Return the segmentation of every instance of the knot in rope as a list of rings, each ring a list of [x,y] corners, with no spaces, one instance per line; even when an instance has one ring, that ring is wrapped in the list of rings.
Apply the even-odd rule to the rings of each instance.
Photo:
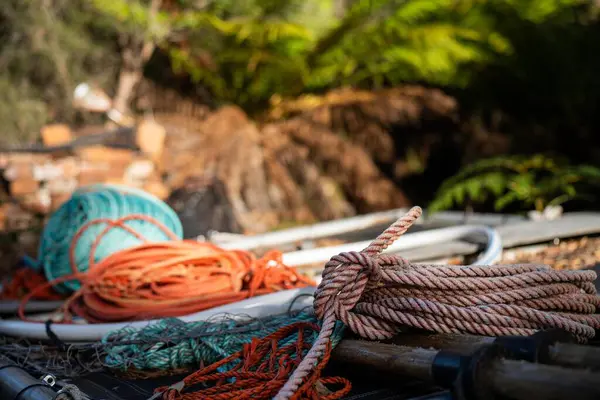
[[[386,322],[374,317],[356,314],[352,311],[360,300],[367,289],[377,287],[384,276],[384,267],[393,265],[397,268],[409,265],[406,260],[398,256],[380,254],[408,229],[418,219],[422,212],[419,207],[415,207],[389,228],[376,239],[365,249],[360,252],[344,252],[331,258],[326,264],[322,276],[322,280],[315,293],[314,307],[316,315],[321,319],[325,319],[327,313],[331,313],[336,320],[340,320],[355,333],[371,339],[386,339],[397,333],[397,328]]]
[[[320,318],[324,318],[326,308],[333,306],[340,306],[342,303],[346,309],[350,309],[354,306],[366,287],[368,280],[378,279],[381,275],[378,259],[361,252],[344,252],[333,257],[326,265],[322,276],[322,280],[315,294],[315,300],[314,302],[316,315]]]
[[[352,311],[360,300],[367,287],[373,285],[380,280],[382,273],[378,257],[364,252],[344,252],[332,258],[326,265],[322,276],[322,280],[315,294],[314,307],[317,317],[324,320],[328,313],[332,313],[336,320],[340,320],[354,332],[363,335],[389,336],[394,334],[395,330],[391,325],[378,321],[374,318],[353,313]]]

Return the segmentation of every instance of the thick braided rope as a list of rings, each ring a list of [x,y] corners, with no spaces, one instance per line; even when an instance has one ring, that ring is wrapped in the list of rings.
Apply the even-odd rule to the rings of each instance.
[[[600,328],[600,320],[594,313],[600,302],[593,281],[597,278],[594,271],[555,271],[544,265],[452,266],[426,265],[414,265],[400,256],[380,254],[409,228],[422,213],[420,207],[414,207],[378,237],[363,251],[343,253],[335,256],[325,265],[322,281],[315,293],[314,307],[316,315],[322,319],[322,329],[312,348],[276,396],[277,400],[288,400],[309,375],[325,350],[336,320],[340,320],[355,333],[366,339],[377,340],[389,339],[399,332],[402,327],[409,326],[442,333],[466,333],[491,336],[514,335],[529,335],[541,329],[559,328],[571,333],[582,342],[594,336],[596,329]]]

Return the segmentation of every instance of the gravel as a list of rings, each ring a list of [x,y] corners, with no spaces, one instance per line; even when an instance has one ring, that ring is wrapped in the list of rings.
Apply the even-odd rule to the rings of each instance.
[[[594,268],[600,264],[600,238],[583,237],[579,239],[569,239],[534,252],[528,251],[517,251],[513,254],[505,256],[501,263],[539,263],[546,264],[557,270],[577,270]]]

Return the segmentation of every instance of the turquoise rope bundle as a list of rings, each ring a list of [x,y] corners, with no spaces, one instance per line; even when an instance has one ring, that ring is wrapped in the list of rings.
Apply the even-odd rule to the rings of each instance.
[[[162,224],[181,240],[183,233],[182,225],[176,214],[168,205],[157,198],[141,190],[114,185],[93,185],[79,190],[50,217],[43,231],[38,253],[39,261],[48,281],[73,273],[70,261],[70,248],[77,233],[88,222],[101,219],[117,220],[135,214],[145,215]],[[125,230],[114,226],[100,240],[95,252],[94,262],[97,262],[118,251],[140,245],[143,241]],[[89,255],[92,245],[98,237],[107,227],[107,223],[98,223],[88,227],[74,245],[75,263],[79,272],[85,272],[89,267]],[[129,220],[123,223],[139,234],[147,241],[156,242],[172,240],[157,224],[144,220]],[[70,281],[58,285],[54,288],[61,292],[77,290],[81,284],[77,281]]]
[[[155,370],[165,371],[211,364],[242,350],[243,345],[251,342],[253,338],[261,339],[281,328],[297,322],[319,323],[313,313],[301,312],[295,315],[281,315],[260,319],[243,320],[229,318],[210,321],[189,322],[185,323],[178,319],[165,319],[141,329],[125,328],[108,334],[102,341],[106,354],[105,365],[109,368],[125,371],[132,368],[142,371]],[[331,338],[334,346],[341,340],[343,333],[343,326],[340,322]],[[280,345],[284,346],[297,340],[297,333]],[[318,333],[312,332],[311,341],[315,341]]]

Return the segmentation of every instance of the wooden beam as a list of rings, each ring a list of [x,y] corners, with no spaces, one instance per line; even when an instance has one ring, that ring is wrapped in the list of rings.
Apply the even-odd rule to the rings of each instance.
[[[450,334],[419,334],[405,333],[399,335],[392,340],[394,344],[405,346],[426,348],[440,350],[446,350],[466,355],[470,353],[480,346],[493,343],[496,337]],[[549,347],[549,357],[552,364],[568,367],[577,368],[587,368],[600,371],[600,348],[592,346],[585,346],[569,343],[555,343]]]
[[[556,238],[565,238],[582,236],[600,233],[600,213],[586,212],[576,212],[572,213],[568,213],[556,220],[542,221],[533,221],[517,222],[496,227],[496,228],[502,239],[503,248],[507,248],[551,241]]]
[[[494,393],[518,400],[528,400],[534,398],[538,400],[555,400],[572,398],[575,393],[578,400],[591,400],[600,399],[600,373],[585,370],[571,369],[554,366],[503,359],[494,359],[482,373],[485,385]],[[439,352],[435,350],[394,345],[376,342],[356,340],[344,340],[336,347],[332,355],[332,360],[340,362],[377,370],[387,374],[397,374],[435,383],[432,368],[433,363]]]

